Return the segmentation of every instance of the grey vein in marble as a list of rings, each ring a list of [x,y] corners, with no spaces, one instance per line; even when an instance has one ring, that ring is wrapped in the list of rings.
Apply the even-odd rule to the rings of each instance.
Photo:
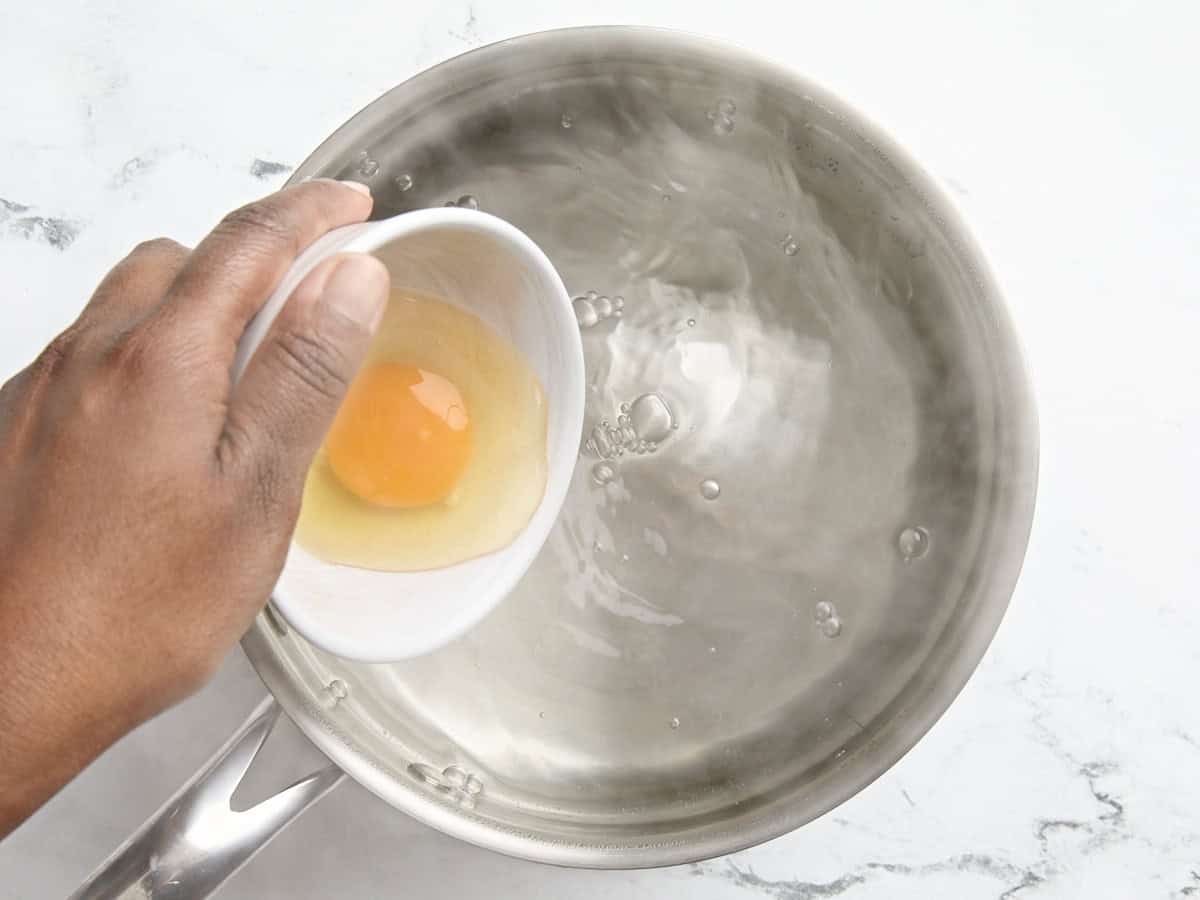
[[[111,186],[116,188],[123,187],[154,169],[158,162],[159,153],[155,152],[144,155],[135,156],[127,161],[112,179]]]
[[[36,215],[25,215],[33,208],[27,205],[0,198],[0,225],[4,225],[4,234],[12,234],[30,240],[35,240],[46,244],[60,251],[65,250],[75,241],[82,229],[81,223],[65,218]]]
[[[1010,900],[1021,891],[1041,883],[1045,879],[1036,872],[995,858],[989,855],[967,853],[930,863],[913,865],[896,863],[869,862],[829,882],[808,882],[797,879],[772,880],[761,877],[750,868],[742,869],[731,861],[722,869],[706,868],[702,863],[693,868],[698,875],[717,874],[739,887],[779,900],[825,900],[837,897],[875,878],[881,873],[906,878],[917,878],[953,872],[978,875],[997,879],[1005,888],[996,900]]]
[[[260,180],[267,180],[273,177],[292,171],[293,167],[283,163],[266,160],[259,158],[255,158],[249,167],[249,171],[252,176]]]

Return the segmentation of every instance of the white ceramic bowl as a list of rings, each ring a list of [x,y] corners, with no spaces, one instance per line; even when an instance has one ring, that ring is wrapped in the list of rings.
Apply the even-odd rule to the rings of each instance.
[[[584,407],[584,367],[580,333],[566,289],[548,258],[526,235],[508,223],[486,213],[460,208],[435,208],[336,229],[304,250],[243,336],[233,372],[237,379],[296,285],[319,261],[339,252],[368,252],[381,259],[390,270],[393,288],[429,293],[476,315],[519,350],[541,379],[547,401],[547,485],[542,499],[526,528],[512,544],[494,553],[443,569],[408,573],[375,572],[322,562],[294,543],[272,601],[289,624],[315,644],[342,657],[371,662],[392,661],[426,653],[460,636],[490,612],[515,586],[542,547],[562,506],[578,455]]]

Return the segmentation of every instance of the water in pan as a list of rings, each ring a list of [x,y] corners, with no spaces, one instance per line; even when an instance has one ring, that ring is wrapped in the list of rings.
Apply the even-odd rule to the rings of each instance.
[[[548,545],[516,593],[464,639],[427,657],[389,666],[352,666],[326,658],[320,663],[354,686],[352,708],[408,760],[469,766],[488,787],[478,815],[492,808],[571,822],[581,830],[617,820],[649,834],[716,817],[731,804],[751,804],[840,759],[875,728],[951,612],[980,519],[981,403],[961,347],[963,326],[944,273],[949,252],[881,161],[844,144],[815,110],[782,108],[769,92],[676,75],[670,80],[581,78],[459,96],[453,120],[428,110],[368,149],[379,216],[469,198],[528,232],[554,261],[576,301],[588,372],[587,418],[572,492]]]

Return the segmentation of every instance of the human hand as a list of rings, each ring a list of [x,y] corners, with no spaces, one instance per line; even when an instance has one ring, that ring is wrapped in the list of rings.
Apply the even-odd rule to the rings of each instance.
[[[333,227],[364,220],[372,207],[365,188],[320,179],[293,187],[231,213],[192,251],[164,238],[140,245],[106,276],[76,323],[0,390],[0,686],[0,837],[6,834],[121,735],[203,685],[260,610],[280,573],[298,513],[305,473],[367,348],[386,302],[389,276],[373,257],[349,253],[323,262],[297,288],[235,388],[229,375],[239,337],[301,249]]]

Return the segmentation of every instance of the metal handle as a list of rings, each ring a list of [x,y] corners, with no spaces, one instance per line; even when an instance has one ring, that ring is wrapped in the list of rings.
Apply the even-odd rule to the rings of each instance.
[[[209,896],[268,844],[287,825],[342,781],[344,774],[336,765],[329,765],[245,811],[235,812],[231,807],[232,796],[277,721],[280,711],[273,698],[266,698],[230,738],[180,790],[102,864],[72,896],[70,900],[192,900]]]

